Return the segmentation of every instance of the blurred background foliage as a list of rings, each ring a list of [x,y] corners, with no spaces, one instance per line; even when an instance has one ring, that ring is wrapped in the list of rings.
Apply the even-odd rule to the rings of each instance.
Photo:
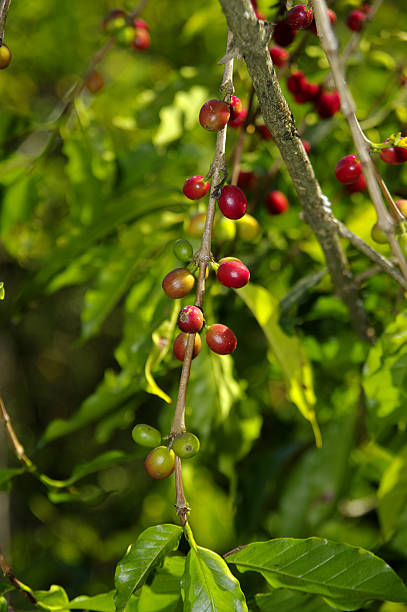
[[[63,97],[106,40],[100,24],[111,8],[133,9],[134,4],[91,0],[14,0],[8,17],[6,41],[13,53],[12,65],[0,74],[0,280],[5,282],[6,298],[0,305],[0,385],[15,429],[39,470],[61,483],[39,483],[32,475],[10,472],[18,463],[4,437],[1,441],[1,537],[17,575],[35,589],[62,583],[71,597],[112,589],[114,565],[143,527],[174,520],[174,481],[152,482],[143,470],[144,451],[134,446],[130,433],[134,423],[145,422],[169,432],[181,366],[171,354],[176,306],[161,291],[161,278],[178,264],[171,250],[174,239],[188,237],[196,250],[200,241],[188,235],[188,221],[205,205],[192,203],[181,194],[185,177],[208,172],[216,136],[201,129],[196,118],[203,102],[218,95],[226,37],[225,21],[217,1],[148,3],[143,14],[151,29],[152,47],[141,53],[114,46],[99,65],[106,84],[95,96],[84,90],[63,114]],[[192,507],[191,522],[198,543],[222,553],[245,542],[274,537],[328,537],[373,549],[407,579],[406,395],[407,331],[404,296],[393,280],[379,273],[363,281],[361,293],[379,342],[371,350],[354,337],[345,308],[333,295],[319,247],[299,215],[299,203],[284,166],[270,179],[267,174],[280,157],[274,144],[255,133],[246,137],[241,169],[257,173],[257,186],[247,193],[250,211],[260,223],[261,235],[252,241],[214,239],[214,256],[237,255],[250,267],[253,283],[266,289],[256,307],[248,308],[250,299],[209,279],[204,307],[208,321],[229,324],[238,337],[238,349],[231,358],[211,355],[205,345],[193,364],[188,396],[187,425],[201,440],[201,454],[184,465],[186,495]],[[407,128],[407,86],[402,84],[406,63],[407,19],[403,0],[385,1],[349,62],[347,75],[367,137],[376,142]],[[302,134],[311,144],[310,160],[337,217],[369,243],[375,213],[366,193],[348,194],[334,178],[336,160],[354,151],[343,115],[321,121],[310,105],[295,104],[282,76],[281,82]],[[296,380],[299,355],[315,400],[307,398],[320,424],[324,447],[316,450],[312,430],[289,391]],[[304,47],[295,64],[314,83],[327,77],[327,63],[315,36],[300,33]],[[377,165],[395,198],[407,198],[407,166],[387,166],[379,160]],[[290,210],[279,218],[266,214],[264,196],[273,188],[282,190],[290,200]],[[339,0],[331,4],[338,16],[336,31],[343,49],[351,35],[344,22],[355,1]],[[242,59],[235,66],[235,91],[247,106],[251,85]],[[355,275],[366,271],[371,264],[344,242]],[[227,151],[231,157],[240,133],[229,129]],[[259,8],[272,20],[276,8],[259,1]],[[260,588],[249,574],[242,577],[243,584]],[[287,351],[278,360],[272,343]],[[387,246],[374,246],[388,256]],[[264,321],[265,308],[273,319]]]

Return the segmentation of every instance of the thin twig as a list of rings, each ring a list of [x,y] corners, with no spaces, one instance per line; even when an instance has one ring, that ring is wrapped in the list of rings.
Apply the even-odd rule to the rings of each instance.
[[[4,424],[5,428],[13,447],[15,453],[17,457],[26,467],[30,469],[34,467],[31,461],[25,453],[25,450],[23,446],[20,442],[14,430],[3,400],[0,395],[0,414]]]
[[[0,0],[0,47],[2,46],[4,37],[5,26],[9,9],[10,8],[11,0]]]
[[[392,251],[396,258],[403,276],[407,281],[407,263],[395,237],[395,224],[384,203],[380,189],[376,180],[374,164],[370,156],[370,147],[356,117],[356,107],[344,77],[338,53],[338,43],[330,24],[325,0],[311,0],[319,38],[329,63],[334,81],[341,100],[341,108],[348,122],[349,127],[363,170],[370,196],[375,207],[378,220],[378,225],[387,235]]]
[[[12,570],[0,548],[0,568],[2,572],[16,589],[20,591],[28,598],[31,603],[36,604],[37,602],[36,598],[32,595],[32,590],[23,583],[18,579],[14,575]]]

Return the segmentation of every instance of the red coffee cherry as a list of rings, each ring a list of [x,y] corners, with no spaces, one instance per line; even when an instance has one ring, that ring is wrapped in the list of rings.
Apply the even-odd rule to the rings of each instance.
[[[99,90],[103,88],[104,84],[104,80],[102,74],[95,70],[90,71],[85,78],[84,83],[89,92],[94,93],[98,92]]]
[[[162,281],[162,287],[167,296],[173,299],[177,299],[186,296],[192,289],[195,283],[195,278],[186,268],[176,268],[167,274]]]
[[[173,349],[173,353],[176,358],[181,361],[184,361],[185,355],[186,346],[189,335],[188,333],[181,333],[174,339]],[[195,334],[194,346],[192,358],[193,359],[200,353],[201,347],[201,338],[199,334]]]
[[[192,200],[197,200],[205,196],[209,189],[209,181],[205,181],[204,176],[194,176],[187,179],[186,180],[183,187],[183,192],[185,196]]]
[[[340,110],[340,98],[338,93],[336,90],[332,92],[322,92],[319,96],[316,104],[316,108],[317,112],[321,118],[326,119],[331,117]]]
[[[159,446],[150,451],[145,460],[145,468],[148,475],[156,479],[163,479],[171,475],[175,467],[175,454],[170,448],[170,450],[165,446]]]
[[[384,149],[380,150],[380,159],[385,162],[392,165],[396,165],[404,163],[407,159],[407,148],[392,146],[393,147],[388,147]]]
[[[148,31],[149,31],[149,27],[148,23],[144,20],[140,18],[135,18],[133,24],[135,29],[144,29]]]
[[[151,41],[149,31],[143,28],[136,28],[134,31],[134,37],[132,41],[132,45],[134,49],[139,50],[143,50],[147,49],[150,45]]]
[[[346,184],[345,187],[346,191],[350,194],[359,192],[363,192],[366,188],[367,186],[366,181],[362,173],[359,177],[355,182],[348,184]]]
[[[318,100],[320,93],[320,87],[318,84],[306,82],[303,93],[306,102],[313,102]]]
[[[288,11],[286,18],[288,24],[290,28],[294,29],[305,29],[309,27],[312,23],[313,17],[312,9],[307,9],[306,5],[301,4],[295,6]]]
[[[240,219],[245,213],[247,209],[247,200],[245,195],[239,187],[233,186],[226,186],[221,189],[221,194],[218,200],[219,207],[224,216],[230,219]]]
[[[4,69],[7,68],[11,61],[12,57],[10,50],[7,45],[3,43],[0,48],[0,69]]]
[[[182,308],[178,316],[177,323],[178,327],[185,333],[192,333],[199,332],[202,328],[204,319],[202,311],[198,307],[191,305],[187,305]]]
[[[252,189],[255,185],[257,180],[257,176],[254,172],[250,172],[240,171],[238,176],[237,185],[239,188],[244,189]]]
[[[274,46],[269,49],[271,58],[275,67],[280,67],[284,66],[287,62],[289,58],[289,54],[286,50],[282,48],[277,46]]]
[[[395,203],[397,207],[403,215],[407,218],[407,200],[403,199],[396,201]]]
[[[229,121],[228,125],[233,128],[240,128],[244,123],[248,114],[246,109],[242,109],[242,110],[239,114],[235,119]]]
[[[293,41],[297,33],[294,29],[290,28],[286,20],[281,21],[277,22],[274,28],[272,37],[276,44],[282,47],[286,47],[290,45]]]
[[[283,213],[287,211],[289,207],[289,203],[287,198],[282,192],[277,190],[273,190],[273,191],[269,193],[267,197],[265,202],[266,208],[269,213],[273,215],[278,215]]]
[[[230,116],[230,106],[221,100],[213,99],[205,103],[202,107],[199,114],[199,121],[202,127],[210,131],[219,131],[228,123]]]
[[[243,109],[243,107],[241,102],[239,98],[235,96],[231,96],[230,106],[230,118],[229,122],[234,120],[239,116]]]
[[[302,94],[305,90],[307,82],[305,77],[302,71],[297,71],[289,76],[287,79],[287,87],[290,92],[295,95]]]
[[[263,124],[255,126],[257,130],[260,134],[262,139],[265,140],[271,140],[274,138],[273,137],[266,125]]]
[[[113,34],[122,28],[126,25],[126,14],[123,10],[115,9],[110,12],[102,22],[102,29],[107,33]]]
[[[242,262],[236,261],[226,261],[221,263],[217,271],[217,279],[225,286],[231,288],[238,289],[246,285],[250,278],[250,274],[249,270]]]
[[[210,349],[216,353],[223,355],[232,353],[236,349],[237,343],[236,337],[232,330],[226,326],[221,324],[212,324],[206,333],[206,342]]]
[[[366,15],[362,10],[355,10],[351,11],[347,18],[347,25],[350,30],[358,32],[362,29]]]
[[[333,10],[329,9],[327,9],[327,13],[332,27],[334,26],[337,20],[337,18],[336,14]],[[317,31],[315,22],[314,18],[310,26],[310,30],[316,35],[317,35]]]
[[[336,163],[335,174],[337,180],[344,184],[354,183],[360,176],[362,171],[361,163],[357,159],[357,155],[347,155],[339,160],[337,164]]]

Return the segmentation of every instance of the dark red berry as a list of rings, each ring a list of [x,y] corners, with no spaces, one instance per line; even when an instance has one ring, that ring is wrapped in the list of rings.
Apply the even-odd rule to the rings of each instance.
[[[335,175],[338,181],[344,184],[348,184],[353,183],[360,177],[362,170],[361,163],[357,159],[357,155],[351,154],[353,155],[348,155],[340,159],[336,165],[335,171]]]
[[[257,125],[256,128],[257,130],[260,134],[263,140],[271,140],[274,138],[273,137],[266,125],[262,124],[263,125]]]
[[[204,176],[194,176],[187,179],[186,180],[183,187],[183,192],[185,196],[192,200],[197,200],[205,196],[209,189],[209,181],[205,181]]]
[[[246,109],[242,109],[242,110],[239,114],[235,119],[229,121],[228,125],[233,128],[240,128],[244,123],[246,119],[247,115],[247,111]]]
[[[312,9],[307,9],[306,5],[303,4],[299,4],[290,9],[287,14],[286,19],[288,24],[290,28],[294,29],[305,29],[309,27],[313,20],[313,16]]]
[[[229,122],[234,120],[239,117],[240,113],[242,112],[243,108],[242,104],[239,98],[235,96],[231,96],[230,107],[230,118]]]
[[[334,26],[337,20],[337,18],[336,14],[333,10],[329,9],[327,9],[327,13],[332,27]],[[314,18],[310,26],[310,30],[316,35],[317,35],[317,31],[315,22]]]
[[[318,97],[316,104],[316,108],[317,112],[321,118],[326,119],[331,117],[340,110],[340,98],[338,93],[336,90],[332,92],[322,92]]]
[[[133,23],[134,27],[134,28],[143,29],[149,31],[149,27],[148,23],[144,20],[140,18],[135,18]]]
[[[171,475],[175,467],[175,454],[170,448],[170,450],[165,446],[159,446],[150,451],[145,460],[145,469],[150,476],[156,479],[162,479]]]
[[[221,263],[217,271],[217,278],[226,287],[237,289],[246,285],[250,278],[250,273],[247,267],[243,263],[236,261],[226,261]]]
[[[289,54],[286,50],[282,48],[277,46],[274,46],[270,48],[270,55],[274,65],[278,67],[281,67],[285,65],[289,58]]]
[[[202,328],[204,322],[202,311],[197,307],[192,305],[188,305],[183,307],[180,312],[178,316],[177,323],[178,327],[185,333],[190,333],[199,332]]]
[[[84,83],[86,87],[91,93],[95,93],[102,89],[104,85],[104,80],[102,74],[95,70],[93,70],[86,75]]]
[[[308,155],[310,151],[311,150],[311,146],[309,142],[307,140],[303,139],[302,138],[302,143],[305,150]]]
[[[166,275],[162,282],[162,287],[167,296],[174,299],[182,298],[188,294],[192,289],[195,283],[195,278],[186,268],[176,268]]]
[[[273,190],[273,191],[269,193],[267,197],[265,202],[266,208],[269,213],[273,215],[278,215],[283,213],[287,211],[289,207],[289,202],[285,195],[281,192],[277,190]]]
[[[252,189],[255,185],[257,180],[257,176],[254,172],[250,172],[240,171],[238,177],[237,184],[239,188],[244,189]]]
[[[213,99],[205,103],[202,107],[199,114],[199,119],[201,126],[210,131],[219,131],[228,123],[230,116],[230,106],[221,100]]]
[[[306,98],[306,101],[317,101],[319,97],[320,93],[320,87],[318,84],[306,82],[304,89],[303,94]]]
[[[347,25],[350,30],[358,32],[362,29],[363,25],[366,15],[363,11],[357,9],[352,11],[348,16],[347,21]]]
[[[347,192],[351,194],[364,191],[366,188],[366,181],[362,173],[360,175],[356,181],[352,183],[344,185]]]
[[[230,185],[222,188],[220,196],[218,200],[218,204],[221,211],[225,217],[236,220],[242,218],[247,209],[247,200],[245,195],[239,187]]]
[[[188,333],[181,333],[174,339],[173,350],[173,354],[178,360],[183,361],[185,357],[186,346],[189,335]],[[195,334],[194,346],[192,358],[194,359],[199,353],[201,349],[201,338],[199,334]]]
[[[287,87],[290,92],[295,95],[302,94],[305,90],[307,82],[305,77],[302,71],[297,71],[289,76],[287,79]]]
[[[232,330],[226,326],[221,324],[214,324],[208,328],[206,335],[206,342],[210,349],[216,353],[223,355],[232,353],[236,349],[237,343],[236,337]]]
[[[290,45],[293,41],[295,37],[297,32],[291,28],[288,24],[286,20],[282,20],[277,23],[274,28],[272,37],[276,44],[282,47],[286,47]]]
[[[385,162],[392,165],[396,165],[401,164],[407,161],[407,148],[392,146],[393,147],[388,147],[380,151],[380,159]]]
[[[3,43],[0,47],[0,69],[4,69],[7,68],[11,61],[12,57],[10,50],[7,45]]]
[[[135,35],[132,41],[133,48],[139,50],[143,50],[147,49],[150,45],[151,41],[149,31],[145,29],[141,28],[137,28],[135,31]]]

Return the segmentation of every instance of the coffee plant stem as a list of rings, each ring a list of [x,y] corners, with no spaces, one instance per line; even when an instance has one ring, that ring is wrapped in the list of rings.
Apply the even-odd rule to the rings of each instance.
[[[294,119],[282,92],[273,66],[268,47],[269,31],[265,24],[257,19],[249,0],[219,0],[235,38],[235,52],[243,56],[257,94],[265,123],[272,134],[287,168],[304,210],[305,221],[311,226],[324,253],[336,292],[347,306],[352,324],[357,334],[366,341],[370,342],[372,338],[372,330],[368,323],[368,319],[352,276],[346,256],[340,244],[333,216],[324,204],[325,200],[309,159],[304,148],[295,125]]]
[[[34,597],[30,588],[25,585],[19,580],[15,576],[12,570],[0,548],[0,568],[2,572],[14,587],[20,591],[28,598],[31,603],[36,604],[37,602],[36,598]]]
[[[341,109],[347,120],[349,127],[363,170],[369,192],[376,211],[379,226],[387,235],[391,249],[396,258],[403,276],[407,281],[407,263],[395,237],[395,224],[384,203],[375,175],[374,164],[370,156],[370,147],[356,117],[356,107],[344,77],[338,53],[338,43],[330,24],[325,0],[311,0],[320,41],[330,66],[333,78],[341,100]]]
[[[10,440],[17,458],[28,468],[32,468],[35,467],[31,461],[25,453],[25,449],[17,437],[14,430],[3,400],[0,396],[0,413],[8,436]]]
[[[11,0],[0,0],[0,46],[2,45],[4,36],[5,25],[7,17],[11,2]]]

